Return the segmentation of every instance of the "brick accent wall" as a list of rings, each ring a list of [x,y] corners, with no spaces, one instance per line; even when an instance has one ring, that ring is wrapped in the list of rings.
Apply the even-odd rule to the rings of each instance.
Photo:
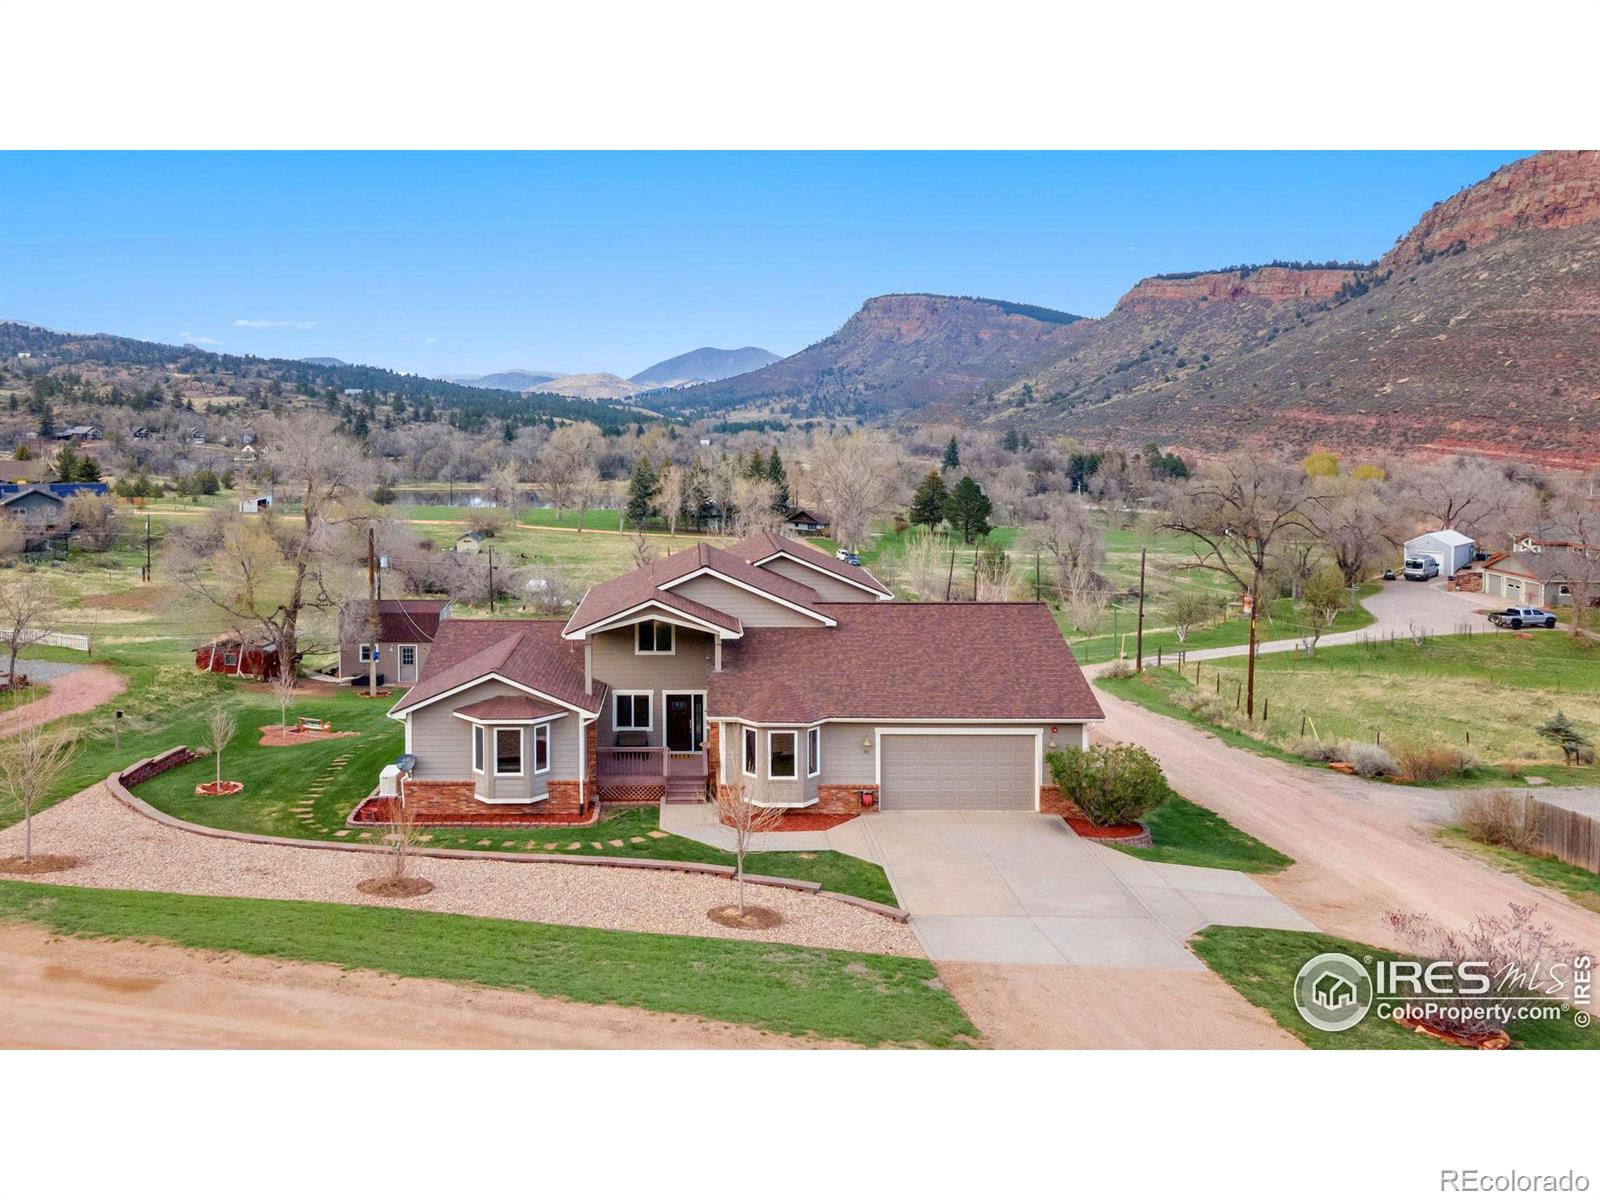
[[[708,779],[715,786],[720,779],[720,759],[722,735],[722,722],[710,722],[707,727],[706,736],[707,742],[706,749],[707,757]]]
[[[555,780],[548,783],[548,797],[545,801],[527,806],[530,813],[543,814],[579,814],[582,810],[579,781],[575,780]]]
[[[806,810],[819,813],[868,812],[861,803],[862,791],[869,793],[876,809],[878,797],[878,785],[870,783],[854,784],[824,784],[818,786],[818,803]]]
[[[1083,815],[1076,805],[1064,797],[1059,786],[1052,784],[1047,784],[1040,787],[1039,802],[1040,811],[1066,817],[1079,817]]]
[[[203,756],[183,746],[179,746],[153,757],[141,760],[119,775],[118,780],[124,787],[132,788],[159,774],[194,761]]]
[[[599,722],[597,719],[587,727],[586,737],[584,774],[588,798],[591,803],[597,803],[599,798],[598,761],[598,734]]]

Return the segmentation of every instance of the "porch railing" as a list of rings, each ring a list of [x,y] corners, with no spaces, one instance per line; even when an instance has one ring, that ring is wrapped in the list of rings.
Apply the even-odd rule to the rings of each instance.
[[[706,753],[698,751],[690,752],[668,751],[664,746],[648,747],[602,747],[598,749],[598,769],[601,779],[634,780],[660,780],[670,776],[705,776],[707,772]]]

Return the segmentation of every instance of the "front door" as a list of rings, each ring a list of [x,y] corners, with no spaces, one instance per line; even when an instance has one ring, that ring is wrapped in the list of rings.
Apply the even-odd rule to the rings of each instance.
[[[398,682],[405,684],[415,683],[417,679],[418,650],[416,645],[400,645],[398,649]]]
[[[666,693],[665,698],[665,728],[666,746],[669,751],[682,752],[698,751],[704,738],[704,698],[702,694],[682,693]]]

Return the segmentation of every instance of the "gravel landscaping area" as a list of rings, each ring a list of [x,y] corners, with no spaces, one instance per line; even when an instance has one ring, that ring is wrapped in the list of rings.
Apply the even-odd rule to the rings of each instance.
[[[747,886],[747,903],[779,911],[784,922],[769,930],[732,930],[707,918],[707,910],[733,901],[732,881],[668,871],[643,871],[557,864],[482,862],[418,858],[415,873],[435,884],[433,892],[415,899],[387,900],[362,894],[355,885],[376,873],[378,862],[371,856],[340,851],[259,845],[187,833],[149,820],[117,801],[103,784],[95,784],[33,819],[36,852],[78,856],[83,865],[40,879],[49,883],[206,895],[344,902],[642,932],[722,937],[924,958],[916,937],[906,926],[836,901],[775,888]],[[23,831],[20,823],[0,832],[0,857],[21,852]]]

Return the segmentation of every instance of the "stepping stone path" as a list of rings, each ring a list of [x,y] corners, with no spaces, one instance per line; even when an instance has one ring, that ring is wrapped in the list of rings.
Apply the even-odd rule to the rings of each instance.
[[[609,844],[614,847],[622,847],[625,843],[620,839],[610,839]]]
[[[552,851],[558,848],[559,843],[555,842],[545,843],[543,848],[547,851]]]
[[[647,842],[647,838],[640,836],[633,836],[628,840],[633,844],[642,844]]]
[[[579,842],[573,842],[568,845],[567,849],[570,851],[580,849],[582,844]]]
[[[316,827],[325,832],[330,831],[316,817],[316,803],[325,798],[327,789],[349,762],[351,756],[348,752],[339,755],[330,761],[319,776],[307,787],[305,797],[295,802],[291,809],[298,823]],[[335,836],[348,836],[349,830],[333,830]],[[371,836],[369,832],[361,832],[358,837],[368,840]]]
[[[661,830],[652,830],[648,832],[648,837],[656,839],[672,836]]]

